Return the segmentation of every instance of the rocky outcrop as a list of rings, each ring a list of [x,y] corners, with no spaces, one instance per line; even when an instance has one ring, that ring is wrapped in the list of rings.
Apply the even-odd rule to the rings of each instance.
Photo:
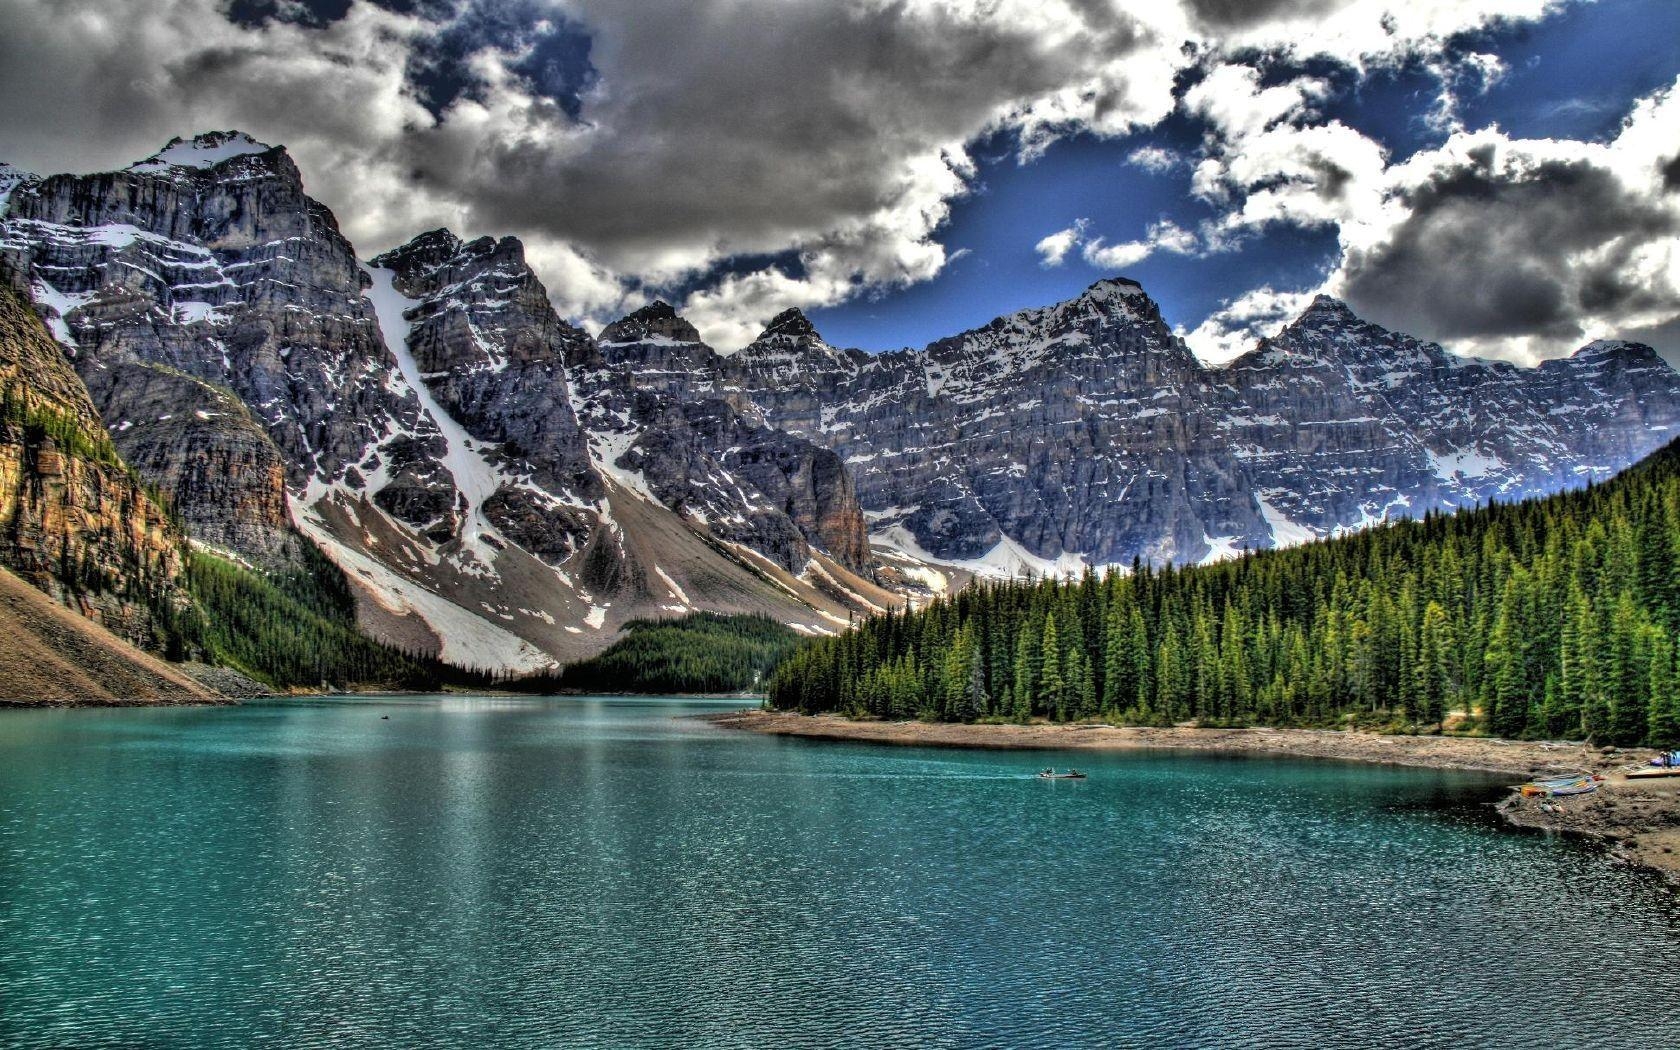
[[[1210,536],[1227,544],[1260,541],[1265,527],[1243,483],[1241,465],[1209,425],[1205,409],[1213,379],[1166,326],[1154,304],[1130,281],[1106,281],[1069,303],[1015,314],[925,348],[870,357],[832,349],[799,319],[785,318],[737,356],[738,383],[771,423],[832,447],[844,456],[880,539],[946,560],[983,562],[1001,569],[1053,569],[1069,554],[1094,564],[1198,559],[1209,550]]]
[[[393,270],[395,288],[416,303],[410,310],[408,345],[431,396],[477,440],[498,447],[492,450],[509,475],[523,476],[557,497],[590,502],[601,495],[600,480],[591,468],[587,441],[572,409],[566,379],[567,363],[588,358],[594,352],[588,334],[558,319],[545,288],[526,263],[521,243],[516,238],[482,238],[465,244],[446,230],[437,230],[372,260],[372,265]]]
[[[661,300],[654,301],[606,327],[599,335],[599,342],[604,345],[634,344],[677,345],[698,345],[703,343],[697,328],[678,315],[672,306]]]
[[[60,175],[22,184],[10,193],[0,231],[0,269],[19,275],[91,388],[103,385],[94,373],[128,363],[160,364],[235,392],[281,450],[292,487],[338,482],[373,456],[390,459],[381,446],[398,440],[435,460],[443,450],[412,394],[385,382],[395,369],[364,291],[365,276],[331,213],[304,192],[301,174],[287,154],[235,133],[219,133],[172,143],[157,155],[122,171],[87,175]],[[420,470],[404,480],[412,487],[438,487],[439,480]]]
[[[599,365],[574,368],[573,382],[585,425],[593,435],[603,467],[712,534],[763,553],[780,566],[797,574],[808,565],[813,544],[852,571],[866,571],[870,561],[865,524],[849,473],[839,455],[815,442],[766,424],[760,411],[733,389],[724,358],[698,339],[694,328],[663,302],[654,302],[602,331]]]
[[[285,489],[286,461],[267,433],[232,392],[165,366],[130,362],[95,371],[92,395],[113,441],[126,462],[165,494],[192,538],[262,568],[278,568],[297,562],[300,539],[291,526]]]
[[[160,610],[179,599],[178,584],[182,571],[182,537],[136,478],[129,473],[103,430],[87,392],[37,318],[13,293],[0,287],[0,563],[39,590],[141,648],[156,649],[162,645]]]
[[[1054,307],[1022,311],[923,349],[871,356],[830,347],[802,315],[783,314],[725,366],[727,383],[774,425],[832,448],[846,457],[878,544],[992,571],[1065,571],[1083,564],[1124,564],[1132,560],[1189,562],[1313,538],[1399,516],[1544,493],[1612,474],[1655,449],[1680,421],[1680,378],[1646,347],[1606,342],[1534,369],[1470,359],[1362,321],[1337,300],[1322,296],[1300,319],[1225,369],[1206,368],[1175,337],[1139,285],[1114,278]]]

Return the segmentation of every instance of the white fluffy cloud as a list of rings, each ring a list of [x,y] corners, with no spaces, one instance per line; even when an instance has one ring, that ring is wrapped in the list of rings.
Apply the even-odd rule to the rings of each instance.
[[[1383,205],[1341,226],[1344,260],[1329,285],[1373,319],[1482,354],[1531,361],[1570,352],[1589,340],[1649,330],[1661,349],[1672,353],[1673,328],[1680,319],[1680,86],[1678,82],[1638,103],[1615,138],[1605,143],[1513,138],[1495,128],[1453,134],[1442,147],[1415,155],[1383,173]]]
[[[1605,143],[1514,138],[1496,128],[1454,132],[1441,146],[1393,162],[1376,142],[1337,122],[1315,124],[1253,116],[1229,123],[1192,176],[1196,193],[1225,207],[1209,238],[1212,247],[1275,223],[1334,228],[1341,247],[1340,261],[1322,285],[1370,319],[1471,353],[1529,363],[1571,352],[1591,339],[1618,336],[1644,337],[1665,352],[1675,352],[1680,321],[1680,87],[1680,81],[1637,103],[1617,137]],[[1268,306],[1285,299],[1263,287],[1220,311],[1190,334],[1199,352],[1211,360],[1229,357],[1235,345],[1275,326]]]
[[[1076,247],[1081,258],[1090,266],[1107,271],[1116,271],[1138,264],[1158,252],[1186,255],[1197,254],[1202,248],[1196,234],[1164,218],[1150,225],[1143,239],[1109,244],[1103,238],[1089,236],[1090,221],[1082,218],[1070,226],[1046,236],[1036,244],[1035,251],[1041,256],[1041,265],[1048,267],[1061,266]]]
[[[1247,292],[1222,306],[1192,330],[1179,329],[1178,335],[1183,338],[1200,360],[1209,364],[1226,364],[1253,348],[1257,334],[1274,332],[1299,316],[1313,300],[1314,293],[1279,291],[1266,286]]]
[[[1558,0],[1187,0],[1143,6],[1104,0],[642,0],[522,0],[533,21],[576,24],[589,34],[595,79],[571,108],[537,92],[521,70],[531,42],[475,49],[464,58],[475,84],[434,115],[411,76],[447,25],[485,7],[481,0],[437,0],[405,13],[360,0],[339,21],[234,24],[223,0],[160,0],[140,6],[97,0],[11,0],[0,6],[0,157],[36,171],[107,169],[145,155],[174,134],[234,126],[291,148],[310,183],[366,255],[434,226],[520,236],[563,312],[595,319],[622,307],[637,288],[677,282],[730,257],[798,255],[797,271],[767,265],[705,286],[685,308],[719,345],[739,344],[770,314],[929,279],[950,263],[938,232],[975,178],[967,144],[992,131],[1014,132],[1025,156],[1076,130],[1109,137],[1156,124],[1175,108],[1174,78],[1191,67],[1211,70],[1188,103],[1217,129],[1223,143],[1194,175],[1197,190],[1233,201],[1234,216],[1215,238],[1275,221],[1344,223],[1366,203],[1365,187],[1382,152],[1339,125],[1304,128],[1324,88],[1314,79],[1263,87],[1251,68],[1228,57],[1248,50],[1329,58],[1361,68],[1439,54],[1449,35],[1500,19],[1537,18]],[[1197,237],[1168,224],[1118,244],[1078,238],[1080,254],[1112,269],[1155,251],[1199,251]],[[1133,163],[1168,171],[1174,158],[1140,151]],[[1076,247],[1051,237],[1040,254],[1060,260]]]

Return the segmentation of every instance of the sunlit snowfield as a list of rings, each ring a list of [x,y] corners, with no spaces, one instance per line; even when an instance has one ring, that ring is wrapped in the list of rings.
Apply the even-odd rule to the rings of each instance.
[[[0,1041],[8,1045],[826,1045],[1626,1045],[1680,1018],[1680,912],[1668,890],[1569,842],[1503,831],[1485,813],[1495,782],[1476,776],[1354,765],[1192,755],[934,751],[802,742],[731,733],[682,716],[738,701],[406,699],[272,703],[225,709],[0,712]],[[1092,773],[1088,782],[1038,783],[1031,770],[1073,762]]]

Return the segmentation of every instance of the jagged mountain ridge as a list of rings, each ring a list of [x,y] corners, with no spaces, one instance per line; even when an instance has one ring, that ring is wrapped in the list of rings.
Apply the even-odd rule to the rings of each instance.
[[[481,666],[529,668],[599,650],[627,618],[696,609],[768,613],[812,633],[979,573],[1070,571],[1086,565],[1197,561],[1355,528],[1390,515],[1544,492],[1615,471],[1657,445],[1680,411],[1676,376],[1644,347],[1606,343],[1534,370],[1471,360],[1365,323],[1330,299],[1226,369],[1199,363],[1135,282],[1107,279],[1067,302],[1018,312],[920,349],[875,355],[829,345],[798,310],[781,313],[748,348],[720,355],[670,305],[656,301],[591,336],[557,317],[515,238],[462,240],[440,229],[362,263],[284,152],[233,132],[179,141],[123,172],[46,178],[3,173],[0,269],[27,288],[100,405],[122,451],[174,496],[196,538],[257,563],[285,558],[295,525],[332,554],[362,588],[363,622],[379,636]]]
[[[83,176],[8,177],[0,268],[27,291],[105,410],[113,439],[184,507],[196,537],[257,565],[285,558],[294,524],[344,566],[361,589],[364,622],[379,636],[474,666],[533,669],[600,649],[626,619],[698,608],[767,613],[816,634],[898,600],[846,566],[859,567],[864,534],[845,472],[834,453],[735,417],[692,427],[693,453],[717,461],[713,509],[752,507],[763,528],[732,533],[659,503],[643,467],[620,468],[617,435],[583,429],[569,372],[600,360],[592,338],[558,319],[516,239],[464,241],[438,230],[366,263],[359,261],[329,210],[310,198],[286,152],[232,131],[179,141],[123,171]],[[249,413],[244,429],[224,401],[231,393]],[[277,452],[284,474],[277,494],[269,451]],[[722,464],[740,445],[745,462]]]
[[[923,349],[872,356],[831,348],[804,319],[784,317],[731,360],[736,385],[773,423],[839,450],[853,469],[875,543],[946,563],[1054,571],[1143,560],[1187,563],[1334,534],[1391,517],[1547,493],[1611,475],[1661,445],[1680,420],[1680,377],[1646,346],[1603,342],[1537,368],[1471,359],[1365,322],[1337,300],[1321,296],[1298,320],[1225,368],[1203,366],[1170,329],[1136,283],[1112,278],[1063,303],[1013,314]]]

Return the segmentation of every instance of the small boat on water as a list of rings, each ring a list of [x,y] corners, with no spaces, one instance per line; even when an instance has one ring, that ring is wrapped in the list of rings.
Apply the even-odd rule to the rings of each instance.
[[[1054,780],[1082,780],[1087,779],[1087,775],[1071,768],[1066,773],[1058,773],[1053,768],[1040,771],[1037,775],[1037,779]]]

